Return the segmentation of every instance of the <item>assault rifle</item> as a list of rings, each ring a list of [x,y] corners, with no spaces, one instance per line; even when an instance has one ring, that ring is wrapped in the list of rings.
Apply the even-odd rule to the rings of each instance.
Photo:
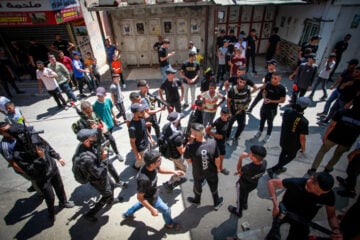
[[[23,124],[21,128],[19,128],[16,134],[16,137],[22,144],[24,151],[30,155],[35,157],[37,156],[36,145],[33,140],[33,137],[39,134],[45,133],[44,132],[44,130],[36,131],[34,130],[33,126],[26,126],[25,122],[23,122]]]
[[[157,96],[148,92],[148,95],[151,97],[156,101],[157,101],[158,105],[159,108],[161,105],[161,104],[167,107],[168,108],[171,106],[162,100]],[[160,115],[158,120],[158,124],[160,124],[162,115],[162,111],[161,110]]]

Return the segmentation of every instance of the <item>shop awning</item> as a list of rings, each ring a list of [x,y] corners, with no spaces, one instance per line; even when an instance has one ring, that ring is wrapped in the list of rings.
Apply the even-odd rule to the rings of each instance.
[[[213,0],[215,4],[220,5],[262,5],[281,4],[300,4],[307,3],[307,1],[305,0]]]

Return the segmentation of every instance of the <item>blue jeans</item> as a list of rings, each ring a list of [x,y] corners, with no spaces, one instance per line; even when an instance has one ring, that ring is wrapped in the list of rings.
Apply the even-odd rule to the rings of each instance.
[[[166,81],[167,77],[166,71],[169,67],[171,65],[167,65],[165,66],[160,68],[161,70],[162,79],[162,83],[164,83]]]
[[[327,114],[328,113],[332,102],[336,100],[340,95],[340,93],[338,89],[336,88],[331,94],[329,98],[327,100],[324,107],[323,112],[323,113]]]
[[[160,213],[161,211],[164,220],[167,225],[171,225],[174,223],[171,217],[171,212],[170,208],[166,205],[160,197],[159,195],[157,198],[157,199],[154,204],[151,205],[158,210]],[[126,216],[130,216],[132,215],[138,210],[144,207],[143,206],[140,202],[138,202],[135,204],[126,211],[125,214]]]
[[[62,91],[66,94],[68,98],[74,100],[72,101],[77,101],[77,99],[72,90],[70,87],[69,83],[67,82],[66,82],[59,84],[59,85]]]

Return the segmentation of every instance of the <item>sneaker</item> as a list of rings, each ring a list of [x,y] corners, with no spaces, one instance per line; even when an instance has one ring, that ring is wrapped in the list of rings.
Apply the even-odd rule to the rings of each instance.
[[[115,197],[108,202],[109,205],[113,205],[118,203],[123,202],[124,198],[123,200],[123,197],[119,196],[117,197]]]
[[[36,191],[34,187],[32,186],[30,186],[27,190],[27,192],[32,192]]]
[[[266,136],[263,140],[264,143],[266,143],[270,141],[271,135],[266,135]]]
[[[323,101],[324,101],[328,98],[325,96],[322,97],[318,100]]]
[[[260,131],[258,131],[255,135],[255,136],[253,137],[258,138],[261,136],[262,132]]]
[[[120,154],[117,154],[117,159],[121,162],[125,161],[124,160],[124,157]]]
[[[216,211],[220,209],[220,208],[223,204],[223,197],[219,197],[219,198],[218,202],[214,205],[214,210]]]
[[[356,194],[357,193],[353,190],[340,190],[336,192],[338,193],[337,194],[342,197],[351,198],[355,198]]]
[[[324,120],[326,119],[322,120],[321,120],[316,123],[323,126],[325,126],[329,124],[328,120]]]
[[[272,169],[270,168],[271,169],[267,169],[267,172],[270,179],[273,179],[274,177],[274,173]]]
[[[173,222],[175,223],[171,224],[165,224],[165,227],[166,229],[178,231],[181,230],[182,226],[178,223]]]
[[[187,178],[183,177],[178,181],[177,181],[172,184],[173,186],[174,189],[175,187],[180,185],[186,182],[187,180]]]
[[[316,172],[316,169],[312,168],[308,170],[307,173],[309,176],[313,176]]]
[[[280,174],[286,172],[287,170],[287,168],[285,167],[283,167],[279,169],[276,171],[276,174]]]
[[[231,205],[228,206],[228,211],[233,214],[237,216],[239,218],[243,217],[242,216],[242,213],[240,213],[236,211],[236,207],[235,207]]]
[[[321,113],[317,113],[317,116],[322,117],[326,117],[328,115],[326,113],[322,112]]]
[[[84,217],[85,220],[92,222],[96,222],[98,220],[95,216],[87,214],[85,214]]]
[[[200,199],[199,201],[195,200],[196,199],[192,197],[188,197],[187,200],[188,202],[194,204],[199,205],[200,203]]]
[[[131,220],[135,219],[135,216],[133,214],[129,215],[127,215],[124,213],[123,212],[122,217],[124,220]]]
[[[171,192],[174,188],[171,183],[170,185],[168,182],[164,182],[163,185],[164,189],[165,189],[169,192]]]
[[[225,168],[224,167],[221,171],[221,173],[225,175],[229,175],[229,171]]]
[[[73,208],[75,206],[73,201],[68,201],[64,203],[61,203],[58,205],[62,208]]]
[[[188,106],[189,108],[189,104],[185,103],[184,105],[183,103],[183,107],[185,110]]]
[[[116,189],[116,187],[124,188],[127,188],[128,184],[126,182],[120,181],[114,184]]]
[[[246,210],[248,209],[248,204],[246,203],[243,204],[243,209]]]
[[[347,187],[347,183],[345,179],[339,176],[336,176],[336,178],[339,183],[342,187]]]

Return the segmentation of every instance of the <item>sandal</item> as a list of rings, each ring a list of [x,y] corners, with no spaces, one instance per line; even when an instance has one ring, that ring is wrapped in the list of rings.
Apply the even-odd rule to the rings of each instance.
[[[166,224],[165,223],[165,228],[171,230],[179,231],[181,229],[181,225],[179,223],[175,223],[174,221],[174,223],[170,225]]]

